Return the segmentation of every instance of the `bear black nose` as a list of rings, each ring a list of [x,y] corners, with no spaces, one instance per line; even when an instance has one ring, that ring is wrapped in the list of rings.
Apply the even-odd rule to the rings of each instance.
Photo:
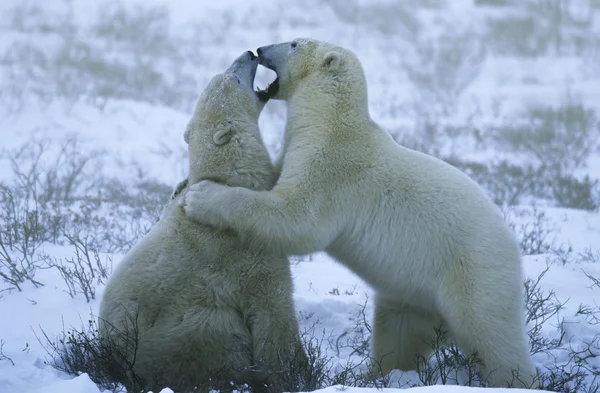
[[[258,49],[256,50],[259,57],[262,55],[263,51],[263,47],[258,47],[260,48],[256,48]]]
[[[253,60],[254,60],[258,57],[251,51],[248,51],[249,56],[250,54],[250,59]]]

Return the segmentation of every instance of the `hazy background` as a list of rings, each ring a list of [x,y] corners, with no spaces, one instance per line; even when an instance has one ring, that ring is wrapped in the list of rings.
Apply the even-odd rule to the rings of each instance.
[[[60,333],[60,312],[67,309],[94,313],[111,268],[156,221],[174,185],[187,176],[187,148],[182,135],[198,95],[212,76],[224,70],[242,51],[307,35],[352,49],[361,60],[367,76],[371,115],[400,143],[448,161],[478,181],[502,210],[519,238],[527,266],[538,260],[577,271],[582,263],[600,265],[600,0],[307,0],[302,2],[253,0],[185,1],[3,0],[0,6],[0,312],[18,312],[21,319],[8,320],[1,313],[0,340],[6,342],[5,353],[17,353],[33,345],[29,326],[42,325],[52,333]],[[280,147],[285,118],[285,104],[272,100],[260,117],[261,133],[273,157]],[[599,294],[595,291],[589,304],[596,304],[596,320],[574,311],[573,320],[583,324],[598,356]],[[340,283],[322,282],[326,296],[357,295],[352,279]],[[50,289],[67,297],[44,307],[29,307],[29,298],[37,302]],[[546,329],[529,333],[550,343],[562,334]],[[308,299],[314,281],[297,284],[298,296]],[[260,68],[256,83],[263,87],[273,75]],[[295,270],[323,260],[305,256]],[[569,340],[554,343],[553,349],[567,350]],[[299,310],[317,310],[313,306],[299,299]],[[594,366],[585,366],[597,373],[600,363],[589,357]],[[592,378],[593,372],[582,377],[590,387]],[[588,282],[574,281],[576,286],[591,288]],[[322,317],[335,312],[333,307],[321,311]],[[368,340],[369,332],[363,329],[360,338]],[[23,354],[26,365],[35,362]],[[535,361],[554,363],[538,356]]]

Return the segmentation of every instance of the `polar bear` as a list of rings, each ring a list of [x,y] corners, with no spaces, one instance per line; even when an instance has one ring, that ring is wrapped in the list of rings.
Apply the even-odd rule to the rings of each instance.
[[[137,332],[137,348],[133,370],[141,379],[141,387],[157,392],[167,386],[176,391],[188,391],[197,386],[227,389],[229,382],[250,383],[257,389],[272,382],[266,374],[273,375],[289,362],[299,367],[306,358],[299,336],[293,301],[293,285],[288,258],[267,252],[264,246],[246,247],[234,234],[214,229],[187,219],[179,205],[186,192],[186,185],[208,178],[236,187],[248,187],[257,191],[271,189],[275,180],[273,168],[259,132],[258,117],[268,97],[257,95],[253,89],[253,82],[259,59],[251,52],[246,52],[236,60],[228,70],[212,79],[199,99],[184,137],[189,146],[189,178],[182,183],[157,224],[124,258],[110,278],[101,301],[99,320],[101,337],[111,337],[121,345],[121,354],[129,350],[127,362],[132,362],[132,335]],[[124,334],[128,334],[129,343],[124,342]]]
[[[415,369],[417,354],[427,355],[435,327],[442,325],[466,354],[476,353],[485,365],[481,370],[493,386],[528,386],[534,383],[536,371],[529,352],[525,330],[522,265],[518,243],[499,211],[477,184],[462,172],[441,160],[399,145],[371,119],[368,109],[367,84],[361,64],[352,51],[312,39],[296,39],[289,42],[258,48],[260,63],[277,72],[277,78],[265,91],[273,98],[287,101],[287,121],[282,151],[276,163],[280,176],[273,190],[258,191],[224,185],[206,180],[192,186],[184,201],[186,214],[202,223],[233,230],[250,243],[259,242],[287,255],[310,253],[323,250],[359,275],[376,290],[372,347],[372,356],[385,371]]]

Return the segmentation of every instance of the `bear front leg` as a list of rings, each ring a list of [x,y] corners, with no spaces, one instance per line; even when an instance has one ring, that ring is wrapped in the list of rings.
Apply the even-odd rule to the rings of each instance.
[[[339,228],[343,226],[339,219],[334,219],[333,215],[336,208],[331,197],[324,197],[312,189],[277,185],[272,191],[256,191],[239,187],[231,187],[206,180],[190,186],[182,204],[186,215],[198,222],[220,228],[233,229],[243,241],[253,246],[267,245],[271,251],[284,255],[302,255],[324,250],[339,234]]]
[[[170,200],[174,200],[188,184],[188,180],[187,178],[177,184],[171,195]]]

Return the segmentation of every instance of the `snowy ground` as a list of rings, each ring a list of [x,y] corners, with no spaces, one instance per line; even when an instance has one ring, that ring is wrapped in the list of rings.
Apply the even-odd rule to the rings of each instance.
[[[539,54],[511,53],[484,37],[487,17],[510,15],[517,7],[476,7],[473,1],[426,1],[308,0],[298,5],[287,1],[231,0],[190,2],[157,0],[137,4],[129,0],[108,6],[86,0],[31,2],[8,0],[0,5],[0,30],[0,183],[9,184],[19,177],[5,155],[30,145],[19,157],[30,167],[34,141],[47,140],[47,151],[40,159],[41,164],[53,165],[62,142],[76,135],[79,154],[90,157],[94,151],[103,156],[91,173],[124,181],[148,180],[171,187],[186,176],[187,164],[183,132],[195,99],[211,76],[223,70],[242,51],[304,35],[333,42],[354,50],[361,59],[367,75],[372,116],[401,142],[441,157],[491,165],[504,159],[537,166],[549,152],[531,153],[547,140],[535,140],[530,150],[494,140],[495,131],[514,125],[530,104],[556,109],[575,101],[592,114],[590,124],[573,122],[572,136],[557,143],[571,153],[557,154],[558,166],[575,179],[600,180],[600,126],[600,77],[597,47],[600,7],[591,0],[571,2],[566,12],[575,22],[561,33],[561,48],[551,44]],[[554,293],[554,302],[565,303],[558,314],[543,323],[542,334],[549,339],[564,338],[557,348],[533,355],[539,370],[568,363],[573,352],[593,343],[587,358],[588,377],[584,378],[589,387],[600,382],[600,313],[582,313],[581,304],[596,312],[600,306],[600,285],[589,277],[600,279],[600,215],[597,205],[581,209],[577,203],[526,193],[502,206],[524,244],[524,271],[534,282],[547,267],[538,287],[546,294]],[[72,297],[57,269],[37,269],[34,278],[44,286],[22,283],[20,291],[0,280],[0,392],[73,393],[102,391],[84,374],[76,377],[59,372],[47,364],[44,333],[53,338],[70,327],[78,328],[97,312],[104,284],[97,284],[95,298],[88,302],[81,293]],[[322,348],[339,365],[360,360],[346,340],[368,339],[368,333],[357,329],[372,313],[372,289],[349,271],[321,253],[293,261],[296,305],[301,327],[328,338]],[[264,140],[273,156],[278,151],[285,117],[284,105],[271,101],[259,121]],[[387,392],[420,384],[417,372],[393,373]],[[61,260],[73,256],[73,246],[44,242],[37,251]],[[469,392],[477,388],[452,386],[412,388],[424,392]],[[516,42],[526,46],[537,39],[545,46],[546,33],[526,31]],[[103,261],[111,257],[114,268],[123,256],[123,248],[99,254]],[[583,144],[573,147],[568,143],[576,138],[575,126],[587,129]],[[577,33],[594,40],[578,49]],[[256,80],[263,86],[270,74],[262,68]],[[433,130],[423,126],[423,119],[438,119]],[[597,184],[588,199],[600,203]],[[368,392],[368,388],[348,388],[346,393]],[[342,388],[333,386],[318,391],[335,392]],[[8,12],[18,6],[24,13]]]

